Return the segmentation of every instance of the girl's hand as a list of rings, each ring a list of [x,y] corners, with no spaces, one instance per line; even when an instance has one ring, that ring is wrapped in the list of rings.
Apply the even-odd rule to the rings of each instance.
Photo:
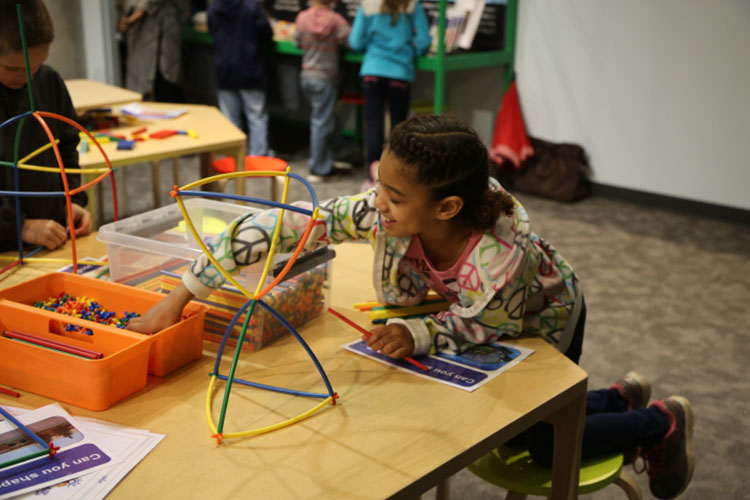
[[[127,329],[141,333],[153,333],[158,332],[180,321],[182,315],[183,309],[194,296],[181,284],[157,304],[146,312],[143,316],[133,318],[128,322]]]
[[[400,324],[393,324],[375,328],[371,330],[371,335],[368,339],[363,336],[363,340],[367,340],[367,345],[372,349],[388,356],[397,359],[412,355],[414,350],[414,343],[411,334],[407,328]]]

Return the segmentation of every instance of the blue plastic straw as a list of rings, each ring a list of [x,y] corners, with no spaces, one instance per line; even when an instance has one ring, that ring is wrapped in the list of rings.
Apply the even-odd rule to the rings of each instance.
[[[255,382],[248,381],[241,379],[234,379],[234,382],[239,384],[248,386],[286,394],[324,399],[330,396],[329,394],[307,392],[301,391],[263,384]],[[216,374],[218,379],[226,381],[227,377],[223,375]]]
[[[14,196],[18,197],[22,196],[35,197],[43,197],[64,196],[66,192],[46,192],[24,191],[0,191],[0,196]]]
[[[0,413],[4,418],[12,423],[30,437],[44,448],[49,450],[49,444],[43,441],[33,432],[0,406]]]
[[[271,307],[261,300],[258,300],[259,304],[272,314],[277,319],[292,333],[307,352],[317,368],[328,390],[329,396],[334,396],[334,392],[326,374],[314,353],[305,341],[292,325],[287,322],[284,318]]]
[[[313,211],[278,202],[257,198],[238,195],[227,193],[222,193],[198,191],[180,191],[178,190],[176,194],[180,196],[195,196],[207,198],[228,199],[238,201],[251,202],[266,205],[273,207],[280,208],[310,216],[311,216]]]

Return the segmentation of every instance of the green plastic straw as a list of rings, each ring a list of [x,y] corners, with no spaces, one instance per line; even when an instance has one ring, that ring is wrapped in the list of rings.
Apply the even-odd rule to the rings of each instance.
[[[253,313],[257,300],[252,298],[252,301],[246,312],[246,316],[236,345],[236,348],[233,359],[227,379],[227,385],[225,389],[219,421],[217,428],[219,434],[223,433],[223,427],[225,416],[227,406],[236,367],[242,347],[250,319]]]
[[[27,46],[22,14],[22,8],[20,3],[16,5],[21,39],[22,44],[22,48],[24,55],[27,79],[27,85],[30,101],[30,109],[32,112],[36,111],[34,97],[31,74],[30,69]]]
[[[38,452],[37,452],[11,460],[1,463],[0,464],[0,469],[22,462],[48,454],[50,450],[43,450]]]

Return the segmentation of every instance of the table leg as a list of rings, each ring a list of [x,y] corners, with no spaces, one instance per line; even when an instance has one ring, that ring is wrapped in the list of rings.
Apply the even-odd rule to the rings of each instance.
[[[117,182],[121,187],[122,196],[118,197],[118,205],[119,217],[123,218],[127,217],[128,211],[127,179],[127,174],[128,170],[126,167],[122,167],[117,171],[120,172],[120,178]]]
[[[152,178],[153,200],[154,208],[158,208],[161,206],[160,191],[160,174],[159,170],[160,164],[158,160],[154,161],[151,161]]]
[[[235,159],[235,163],[238,172],[245,170],[245,152],[244,148],[240,148],[234,155]],[[240,196],[245,196],[245,184],[246,178],[235,178],[236,186],[236,194]]]
[[[172,167],[173,181],[175,185],[179,186],[181,185],[179,181],[179,158],[176,157],[172,159]]]
[[[203,180],[204,179],[213,175],[211,166],[213,159],[213,152],[204,152],[199,154],[200,176]],[[205,191],[217,191],[217,188],[214,184],[216,183],[209,183],[201,186],[201,189]]]
[[[558,411],[548,419],[554,426],[554,447],[552,489],[550,500],[569,500],[578,498],[578,490],[581,455],[581,448],[585,414],[586,391],[584,386],[583,393]]]
[[[449,500],[449,486],[450,478],[447,478],[439,483],[436,488],[435,500]]]

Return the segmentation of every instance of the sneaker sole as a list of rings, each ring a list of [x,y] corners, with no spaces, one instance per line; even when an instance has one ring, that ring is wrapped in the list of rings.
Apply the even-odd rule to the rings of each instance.
[[[643,409],[647,406],[650,400],[651,396],[651,387],[650,383],[646,377],[638,372],[634,371],[631,371],[626,374],[626,377],[629,377],[635,380],[641,387],[643,391],[644,399],[644,404]]]
[[[694,416],[691,404],[687,398],[680,396],[673,396],[668,399],[676,401],[681,405],[685,412],[686,440],[685,444],[688,470],[687,473],[687,479],[683,487],[675,496],[677,496],[684,492],[691,481],[693,475],[694,467],[693,433],[694,421]]]

